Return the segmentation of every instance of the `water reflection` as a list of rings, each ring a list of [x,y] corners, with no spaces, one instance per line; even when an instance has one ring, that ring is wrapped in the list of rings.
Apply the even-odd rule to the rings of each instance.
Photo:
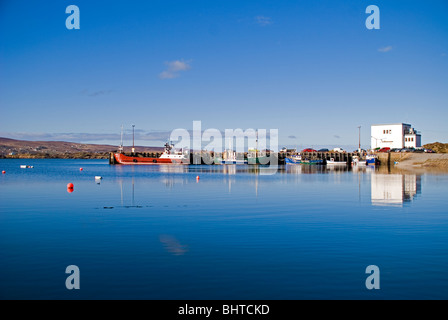
[[[174,236],[168,235],[160,235],[159,238],[160,242],[163,244],[164,248],[167,252],[171,253],[174,255],[184,255],[187,251],[188,253],[188,246],[186,245],[181,244]]]
[[[141,182],[141,178],[145,179],[145,172],[164,173],[158,176],[156,181],[161,182],[168,189],[173,189],[175,185],[186,185],[192,183],[211,182],[206,176],[204,181],[200,173],[209,174],[222,177],[222,183],[227,185],[228,193],[232,193],[232,188],[237,185],[247,183],[246,179],[239,179],[240,176],[249,175],[253,177],[249,183],[248,188],[253,190],[253,194],[257,197],[259,193],[259,188],[267,181],[261,176],[266,175],[274,177],[282,176],[281,180],[287,183],[304,183],[300,175],[337,175],[339,180],[344,175],[357,175],[358,191],[361,202],[361,185],[369,182],[362,177],[370,178],[371,204],[377,206],[401,206],[405,203],[413,200],[421,191],[421,175],[389,170],[367,166],[344,167],[329,167],[318,165],[285,165],[272,168],[268,166],[224,165],[209,166],[205,165],[198,166],[176,165],[160,165],[145,169],[131,168],[129,179],[119,179],[121,202],[123,207],[123,184],[127,181],[132,184],[127,188],[131,189],[131,206],[135,206],[134,191]],[[296,176],[295,182],[287,177],[289,175]],[[199,175],[201,180],[195,179]],[[147,177],[151,180],[153,175]]]
[[[386,206],[402,206],[404,202],[411,202],[417,194],[421,193],[421,176],[413,174],[388,174],[376,173],[371,175],[371,202],[373,205]]]

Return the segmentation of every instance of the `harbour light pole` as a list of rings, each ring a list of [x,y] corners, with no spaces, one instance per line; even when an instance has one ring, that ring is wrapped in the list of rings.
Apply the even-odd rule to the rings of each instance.
[[[133,142],[132,153],[135,153],[134,138],[134,131],[135,125],[134,124],[132,125],[133,131]]]
[[[359,132],[359,143],[358,152],[361,153],[361,149],[360,138],[361,134],[360,136],[360,130],[361,126],[358,126]]]

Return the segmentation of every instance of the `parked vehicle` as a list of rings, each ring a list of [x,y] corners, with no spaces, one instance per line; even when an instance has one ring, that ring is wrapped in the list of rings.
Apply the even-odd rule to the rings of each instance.
[[[390,152],[391,147],[390,149],[390,147],[385,147],[380,149],[379,148],[378,152]]]
[[[427,153],[437,153],[431,149],[425,149],[423,150]]]
[[[389,151],[391,152],[401,152],[401,148],[394,148]]]
[[[319,149],[318,152],[329,152],[329,149],[323,148],[324,149]]]
[[[413,152],[414,150],[415,149],[408,148],[404,148],[400,151],[403,152]]]
[[[336,152],[345,152],[342,148],[336,147],[338,148],[334,148],[333,151]]]
[[[307,148],[305,149],[304,149],[300,152],[317,152],[317,151],[311,148]]]

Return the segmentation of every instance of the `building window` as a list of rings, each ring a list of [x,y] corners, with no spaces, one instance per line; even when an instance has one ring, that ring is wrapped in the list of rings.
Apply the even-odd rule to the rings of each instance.
[[[387,133],[386,132],[386,130],[383,130],[383,134]]]

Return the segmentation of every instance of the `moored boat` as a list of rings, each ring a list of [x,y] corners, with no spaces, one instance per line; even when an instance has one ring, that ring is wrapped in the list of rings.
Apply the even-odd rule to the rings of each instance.
[[[257,165],[259,164],[264,165],[269,164],[270,160],[270,158],[267,154],[267,152],[261,152],[256,149],[253,149],[248,151],[247,159],[247,163],[251,165]]]
[[[355,166],[365,166],[367,165],[367,161],[365,160],[359,159],[361,158],[357,156],[353,156],[352,165]]]
[[[377,165],[379,161],[376,155],[368,154],[366,157],[366,164],[369,165]]]
[[[181,150],[175,150],[173,145],[166,143],[164,151],[160,157],[146,157],[141,154],[135,153],[127,155],[122,152],[118,152],[114,154],[114,156],[116,163],[129,165],[130,164],[144,165],[161,164],[176,164],[189,163],[189,159],[188,155]]]
[[[305,164],[318,165],[324,164],[324,163],[323,159],[318,159],[310,160],[304,159],[306,160],[301,160],[301,164]]]
[[[288,164],[301,164],[301,160],[302,160],[300,155],[293,155],[289,157],[286,157],[285,159],[285,163]]]
[[[236,152],[230,149],[228,150],[227,150],[223,153],[223,157],[215,157],[214,163],[217,164],[248,164],[248,161],[242,158],[239,158],[236,153]]]
[[[330,160],[327,160],[326,163],[328,165],[341,165],[339,166],[347,165],[347,162],[343,161],[335,161],[335,159],[334,158],[330,158]]]

